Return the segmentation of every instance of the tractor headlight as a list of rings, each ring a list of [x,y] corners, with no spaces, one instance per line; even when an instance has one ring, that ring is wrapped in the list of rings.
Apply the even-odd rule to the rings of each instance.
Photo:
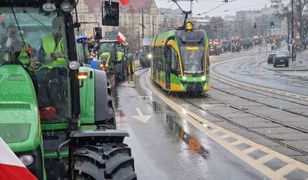
[[[205,75],[204,77],[203,75],[201,78],[202,81],[205,81],[206,79]]]
[[[73,11],[74,7],[71,3],[67,2],[63,1],[65,2],[62,2],[60,6],[62,10],[62,11],[66,12],[70,12]]]
[[[21,155],[19,158],[22,163],[27,167],[33,164],[34,162],[34,157],[31,155]]]
[[[80,67],[80,63],[76,61],[71,61],[69,64],[69,68],[72,70],[78,70]]]
[[[53,12],[57,9],[56,8],[55,4],[51,3],[45,3],[44,5],[43,3],[42,9],[46,12]]]

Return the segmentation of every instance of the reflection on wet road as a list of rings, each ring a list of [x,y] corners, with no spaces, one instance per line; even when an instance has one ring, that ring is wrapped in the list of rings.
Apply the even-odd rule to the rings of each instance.
[[[129,132],[130,137],[125,140],[131,146],[135,162],[136,171],[138,175],[138,179],[232,179],[263,179],[266,177],[252,169],[246,164],[209,138],[164,103],[156,96],[151,91],[147,86],[145,79],[147,70],[142,70],[135,73],[136,75],[134,82],[124,82],[118,89],[115,96],[118,120],[118,127]],[[144,120],[148,117],[151,117],[147,120]]]

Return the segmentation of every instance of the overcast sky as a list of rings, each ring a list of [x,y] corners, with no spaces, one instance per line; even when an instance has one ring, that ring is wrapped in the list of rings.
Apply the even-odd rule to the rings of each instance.
[[[229,3],[225,3],[221,2],[224,0],[194,0],[193,5],[193,13],[195,17],[198,13],[203,13],[207,12],[207,15],[212,16],[217,16],[234,15],[236,11],[245,10],[257,10],[262,8],[266,6],[264,5],[270,6],[270,0],[229,0]],[[166,8],[170,8],[174,9],[178,7],[172,2],[168,0],[155,0],[158,7],[159,8],[163,7]],[[189,8],[187,2],[183,2],[180,4],[188,10]]]

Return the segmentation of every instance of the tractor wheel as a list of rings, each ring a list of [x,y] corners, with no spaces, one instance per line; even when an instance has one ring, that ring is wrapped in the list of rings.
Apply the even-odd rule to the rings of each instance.
[[[89,179],[102,180],[134,180],[138,179],[134,171],[134,161],[131,155],[131,150],[126,144],[122,143],[112,143],[110,144],[90,145],[80,147],[75,149],[73,153],[73,159],[72,163],[73,173],[73,179],[80,180],[91,180]]]

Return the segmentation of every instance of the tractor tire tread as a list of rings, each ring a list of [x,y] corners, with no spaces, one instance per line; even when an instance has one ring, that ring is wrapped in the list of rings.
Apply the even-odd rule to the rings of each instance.
[[[113,180],[136,180],[137,178],[134,167],[134,160],[131,155],[131,150],[126,144],[122,143],[110,143],[108,144],[103,144],[92,146],[84,146],[76,148],[73,154],[73,158],[74,178],[80,180],[88,179]]]

